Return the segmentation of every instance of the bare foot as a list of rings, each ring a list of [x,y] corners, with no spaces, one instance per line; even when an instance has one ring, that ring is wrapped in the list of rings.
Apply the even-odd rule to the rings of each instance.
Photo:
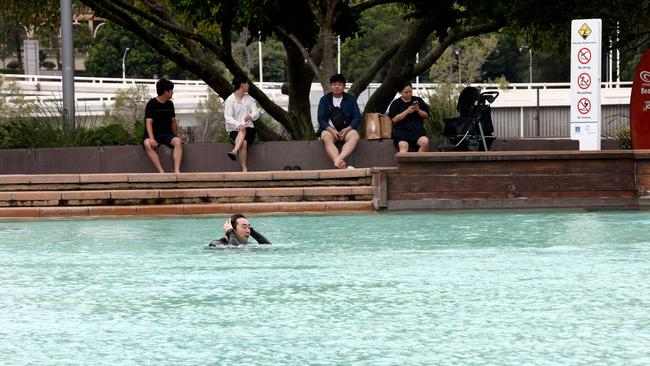
[[[334,165],[336,168],[341,169],[346,169],[347,165],[345,161],[344,160],[340,160],[336,162],[335,161]]]

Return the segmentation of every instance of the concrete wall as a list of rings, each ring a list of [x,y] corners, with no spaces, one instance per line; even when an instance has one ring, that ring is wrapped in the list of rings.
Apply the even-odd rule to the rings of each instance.
[[[88,147],[66,148],[0,150],[0,174],[56,174],[123,173],[156,172],[141,146],[111,146],[109,147]],[[284,166],[299,166],[304,170],[333,168],[331,161],[326,156],[322,143],[318,141],[284,141],[282,142],[265,142],[253,145],[249,150],[249,170],[254,171],[283,170]],[[181,172],[217,172],[240,171],[239,162],[233,162],[225,154],[233,147],[229,144],[203,143],[184,145],[184,154]],[[348,164],[357,167],[396,167],[395,155],[396,151],[391,140],[362,140],[352,156],[347,160]],[[578,150],[578,142],[566,139],[497,139],[491,149],[499,151]],[[159,149],[163,167],[168,171],[172,171],[171,149],[164,146]],[[603,149],[616,149],[615,145],[609,140],[603,140]]]

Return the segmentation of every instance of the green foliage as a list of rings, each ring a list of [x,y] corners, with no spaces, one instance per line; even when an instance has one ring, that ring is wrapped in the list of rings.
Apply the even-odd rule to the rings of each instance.
[[[144,85],[137,85],[124,90],[119,90],[116,95],[112,107],[105,107],[105,121],[110,124],[117,124],[123,126],[132,136],[139,136],[135,130],[135,123],[138,121],[144,121],[144,115],[146,104],[150,98],[148,87]]]
[[[288,129],[291,133],[291,140],[313,140],[316,138],[314,129],[311,120],[308,118],[304,118],[290,112],[289,119],[289,129]]]
[[[225,129],[225,119],[223,109],[223,104],[220,97],[215,92],[210,92],[206,101],[200,101],[197,106],[195,113],[197,125],[194,131],[194,141],[199,142],[214,142],[228,140],[228,135]]]
[[[129,48],[125,58],[126,76],[130,78],[156,78],[164,76],[174,79],[196,79],[194,75],[178,67],[171,61],[152,48],[143,41],[117,25],[107,21],[98,32],[95,42],[89,49],[85,65],[88,75],[102,77],[122,77],[122,60],[125,50]]]
[[[487,57],[493,50],[497,43],[497,36],[493,34],[488,34],[464,39],[448,48],[438,60],[430,69],[430,75],[432,80],[436,82],[455,83],[471,83],[480,81],[482,79],[481,68]]]
[[[27,100],[14,84],[5,85],[3,80],[0,76],[0,148],[44,148],[86,146],[101,146],[135,144],[139,144],[144,127],[142,121],[134,127],[133,121],[127,124],[121,122],[121,112],[105,116],[105,123],[100,124],[97,117],[76,116],[76,129],[70,129],[63,117],[63,108],[59,105],[54,106],[41,104],[35,101]],[[129,100],[127,96],[122,96],[120,100]],[[125,111],[120,108],[118,102],[118,111]]]
[[[401,35],[404,28],[409,27],[409,23],[400,17],[395,15],[402,13],[397,5],[388,5],[373,8],[366,11],[362,14],[360,22],[361,26],[359,35],[344,42],[341,47],[342,71],[349,80],[355,80],[364,73],[371,61],[380,55],[386,45]],[[387,73],[388,65],[386,65],[375,78],[374,81],[382,81]]]
[[[628,150],[632,148],[631,139],[631,132],[629,127],[619,127],[615,132],[615,137],[617,144],[618,148],[624,150]]]
[[[442,83],[435,92],[422,99],[427,100],[429,107],[429,116],[425,122],[425,129],[429,137],[441,138],[444,127],[443,119],[446,118],[456,117],[458,113],[456,109],[459,93],[461,87],[453,85],[450,83]]]

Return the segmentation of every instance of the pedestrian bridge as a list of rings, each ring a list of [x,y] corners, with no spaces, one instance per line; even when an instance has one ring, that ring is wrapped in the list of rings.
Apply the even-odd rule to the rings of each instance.
[[[570,83],[544,83],[520,84],[514,83],[501,90],[497,84],[472,84],[485,89],[500,90],[500,95],[494,103],[492,114],[496,131],[500,137],[569,137],[570,99]],[[113,105],[118,91],[140,86],[144,87],[150,96],[155,96],[155,79],[136,79],[75,77],[75,98],[77,115],[103,116]],[[629,103],[631,91],[631,82],[602,83],[601,100],[603,121],[602,125],[603,135],[614,135],[619,127],[629,126]],[[62,85],[61,76],[43,75],[0,75],[4,80],[4,89],[13,84],[21,91],[27,100],[37,100],[45,104],[62,105]],[[207,101],[211,90],[202,80],[172,80],[175,84],[174,102],[179,121],[186,126],[192,126],[196,124],[195,114],[201,107],[199,103]],[[283,108],[288,108],[288,96],[281,93],[281,83],[264,82],[256,84],[275,102]],[[312,84],[310,97],[312,120],[315,121],[318,102],[323,93],[320,83]],[[436,92],[439,84],[413,84],[417,95],[424,97]],[[369,97],[381,84],[371,84],[357,99],[362,110]]]

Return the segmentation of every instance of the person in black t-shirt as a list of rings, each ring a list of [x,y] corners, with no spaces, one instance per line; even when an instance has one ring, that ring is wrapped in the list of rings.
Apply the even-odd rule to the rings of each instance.
[[[174,86],[172,82],[163,78],[156,83],[157,97],[153,98],[147,103],[145,111],[145,128],[143,136],[143,145],[149,158],[159,173],[164,173],[159,157],[156,151],[160,144],[164,144],[173,149],[174,172],[179,174],[182,157],[182,141],[177,135],[177,124],[173,102],[171,100]]]
[[[413,95],[412,84],[408,81],[401,84],[399,92],[401,96],[392,102],[389,109],[388,116],[393,120],[393,137],[395,146],[398,148],[400,153],[416,150],[419,152],[424,152],[429,151],[429,141],[424,128],[424,119],[428,118],[429,112],[428,106],[423,99]]]

